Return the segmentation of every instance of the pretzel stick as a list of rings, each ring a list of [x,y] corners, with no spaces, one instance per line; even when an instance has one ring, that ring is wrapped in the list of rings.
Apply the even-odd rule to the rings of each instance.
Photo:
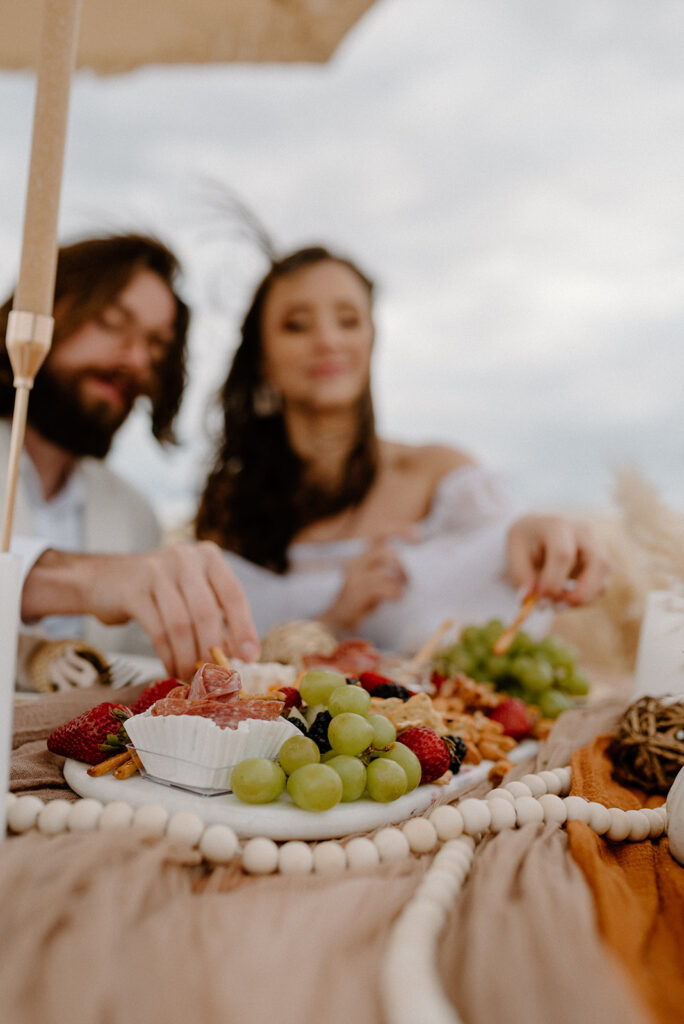
[[[124,751],[88,768],[87,774],[92,777],[99,777],[104,775],[117,768],[129,759],[130,755],[128,751]]]
[[[138,771],[138,765],[134,759],[133,756],[129,755],[128,759],[121,764],[113,773],[113,777],[120,780],[130,777]]]
[[[429,661],[438,649],[444,635],[453,625],[453,620],[446,618],[407,664],[406,669],[411,673],[418,673],[424,665]]]
[[[217,646],[210,647],[210,653],[216,664],[226,669],[230,670],[232,667],[229,660],[221,648]]]
[[[520,626],[528,616],[533,609],[538,600],[538,596],[534,592],[530,592],[525,597],[522,602],[519,612],[511,623],[499,636],[492,646],[492,650],[495,655],[503,655],[508,651]]]

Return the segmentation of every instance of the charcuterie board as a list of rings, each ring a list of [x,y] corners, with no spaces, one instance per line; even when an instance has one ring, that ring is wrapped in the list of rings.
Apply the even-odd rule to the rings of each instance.
[[[436,804],[452,799],[487,778],[493,762],[484,760],[478,765],[466,765],[444,785],[421,785],[411,792],[390,803],[381,803],[366,799],[340,804],[328,811],[312,812],[297,808],[285,794],[273,803],[257,806],[244,803],[232,794],[201,796],[137,776],[118,781],[111,776],[92,777],[87,774],[87,764],[68,759],[64,766],[64,776],[72,790],[83,797],[96,798],[105,804],[121,799],[136,807],[152,803],[161,804],[171,812],[189,810],[198,814],[207,824],[218,823],[230,825],[240,837],[266,836],[275,840],[325,840],[370,831],[383,826],[397,823],[415,815],[424,813]],[[535,754],[539,744],[535,741],[529,740],[520,744],[507,755],[516,764]]]

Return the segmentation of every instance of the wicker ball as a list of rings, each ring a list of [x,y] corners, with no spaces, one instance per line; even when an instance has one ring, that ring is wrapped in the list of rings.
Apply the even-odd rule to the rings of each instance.
[[[630,705],[621,718],[609,750],[614,766],[614,775],[617,780],[638,786],[649,792],[667,792],[679,771],[684,765],[684,701],[670,702],[651,696],[645,696]]]

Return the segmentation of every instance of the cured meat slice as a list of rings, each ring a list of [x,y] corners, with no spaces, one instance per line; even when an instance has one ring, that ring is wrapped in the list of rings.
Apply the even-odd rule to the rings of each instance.
[[[305,655],[302,659],[302,665],[307,668],[324,667],[334,668],[348,675],[355,675],[363,671],[370,671],[378,666],[380,659],[380,655],[371,644],[366,641],[358,639],[342,641],[333,652],[327,655],[317,654]]]
[[[283,701],[249,698],[232,701],[220,701],[209,699],[191,701],[166,698],[156,702],[151,711],[151,715],[191,715],[209,718],[222,728],[236,728],[240,721],[251,719],[269,720],[273,721],[278,718],[284,706]]]
[[[192,700],[199,700],[211,697],[213,699],[235,699],[241,687],[241,681],[238,672],[212,663],[204,663],[197,671],[190,684],[188,698]]]

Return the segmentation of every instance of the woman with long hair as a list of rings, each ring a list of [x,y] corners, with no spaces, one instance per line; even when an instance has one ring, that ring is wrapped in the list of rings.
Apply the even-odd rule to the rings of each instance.
[[[197,535],[220,543],[246,590],[261,634],[275,623],[296,618],[318,618],[340,635],[354,633],[397,652],[413,650],[447,614],[462,620],[512,612],[518,588],[535,589],[540,597],[578,605],[593,600],[604,588],[608,564],[588,525],[548,516],[518,516],[495,479],[463,452],[443,445],[414,446],[381,439],[376,435],[370,379],[374,335],[372,282],[354,263],[321,247],[309,247],[275,260],[259,285],[242,325],[242,339],[222,390],[223,434],[197,513]]]

